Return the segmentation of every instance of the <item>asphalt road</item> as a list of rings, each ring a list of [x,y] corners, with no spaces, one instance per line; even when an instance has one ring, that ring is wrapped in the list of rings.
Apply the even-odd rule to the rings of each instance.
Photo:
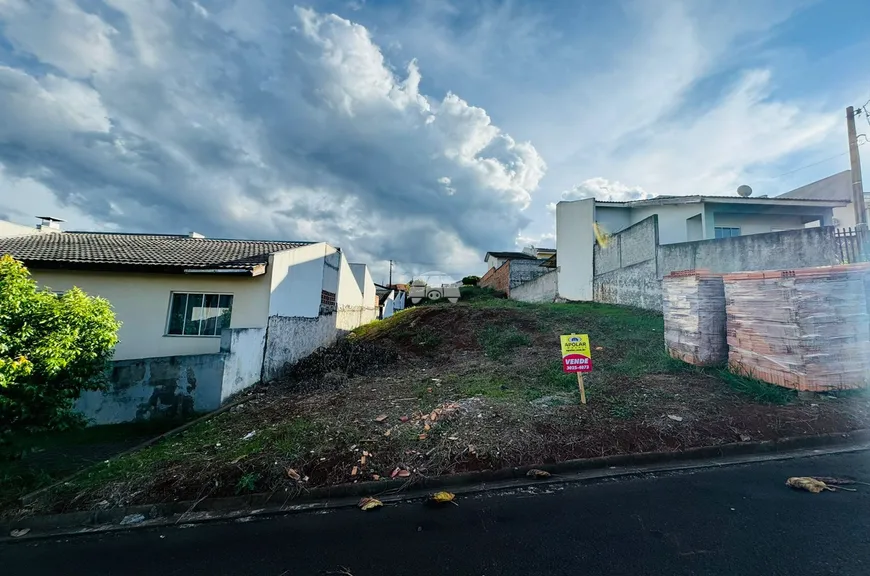
[[[793,491],[783,486],[787,477],[795,475],[849,476],[870,482],[870,451],[582,485],[573,485],[547,492],[518,491],[463,498],[458,505],[435,510],[411,502],[368,513],[353,509],[252,521],[135,531],[63,540],[8,544],[0,548],[0,573],[7,575],[210,575],[249,575],[266,576],[340,574],[345,567],[352,576],[385,575],[599,575],[814,575],[870,575],[870,486],[857,486],[858,492],[812,494]]]

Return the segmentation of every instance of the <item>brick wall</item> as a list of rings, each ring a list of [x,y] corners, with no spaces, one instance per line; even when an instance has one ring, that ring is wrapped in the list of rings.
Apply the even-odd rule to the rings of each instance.
[[[490,269],[481,279],[478,284],[480,287],[486,287],[509,294],[510,286],[510,268],[511,262],[507,261],[499,267]]]

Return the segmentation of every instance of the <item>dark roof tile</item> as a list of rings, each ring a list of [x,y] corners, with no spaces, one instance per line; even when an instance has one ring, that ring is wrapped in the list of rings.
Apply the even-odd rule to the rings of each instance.
[[[182,271],[186,269],[211,269],[249,271],[268,262],[269,254],[310,244],[309,242],[265,241],[214,239],[175,235],[127,234],[79,232],[55,232],[20,237],[0,238],[0,254],[9,254],[29,265],[40,264],[56,267],[69,267],[111,269],[141,269],[145,271]]]

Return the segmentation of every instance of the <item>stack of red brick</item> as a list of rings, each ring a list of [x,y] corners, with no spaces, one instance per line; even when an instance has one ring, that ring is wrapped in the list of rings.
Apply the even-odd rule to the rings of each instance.
[[[727,328],[728,358],[730,370],[782,386],[800,390],[821,391],[867,387],[870,376],[870,319],[865,285],[870,269],[867,265],[849,265],[788,271],[743,272],[724,275]]]
[[[701,366],[723,364],[728,360],[728,350],[725,334],[726,326],[724,286],[721,274],[712,274],[706,270],[690,270],[672,273],[663,279],[663,309],[666,347],[670,356],[692,364]]]

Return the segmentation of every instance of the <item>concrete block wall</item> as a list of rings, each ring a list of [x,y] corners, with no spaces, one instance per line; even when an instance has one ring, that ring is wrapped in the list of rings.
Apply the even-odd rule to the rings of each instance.
[[[509,261],[510,266],[509,271],[509,290],[512,290],[518,286],[535,279],[547,273],[550,269],[541,266],[545,259],[528,260],[518,259]]]
[[[535,303],[548,302],[553,302],[557,296],[558,292],[558,270],[554,269],[549,269],[551,270],[533,280],[524,283],[511,289],[510,294],[510,298],[518,301]]]
[[[672,272],[695,269],[703,269],[718,273],[745,271],[791,269],[834,265],[838,263],[833,227],[823,227],[793,230],[728,238],[659,245],[657,216],[652,216],[611,237],[606,246],[595,245],[593,267],[593,297],[594,301],[633,306],[658,311],[662,311],[662,278]]]

